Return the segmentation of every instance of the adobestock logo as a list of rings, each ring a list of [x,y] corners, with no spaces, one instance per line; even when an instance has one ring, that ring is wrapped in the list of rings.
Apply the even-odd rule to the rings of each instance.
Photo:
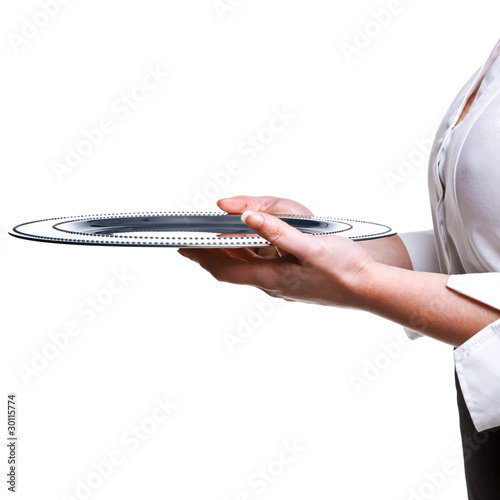
[[[350,377],[351,384],[357,394],[361,394],[365,389],[371,387],[392,365],[403,353],[404,349],[413,344],[404,331],[400,331],[396,339],[392,341],[381,343],[380,348],[380,352],[370,359],[366,358],[363,359],[363,368],[361,374],[352,374]]]
[[[207,174],[210,180],[200,187],[196,187],[190,204],[182,203],[178,206],[183,211],[203,210],[213,205],[223,192],[230,184],[232,179],[244,172],[244,163],[249,164],[253,162],[287,129],[296,118],[296,114],[290,112],[287,106],[283,106],[281,109],[272,107],[271,116],[266,125],[262,127],[255,132],[239,142],[236,148],[236,158],[228,162],[224,168],[216,171],[211,171]]]
[[[203,210],[213,205],[215,201],[219,198],[224,189],[228,187],[231,182],[232,178],[237,176],[243,172],[243,168],[239,162],[234,160],[228,162],[224,168],[216,171],[211,171],[208,173],[209,181],[204,184],[201,188],[194,188],[192,200],[190,204],[181,203],[178,208],[185,211],[190,211]]]
[[[282,109],[272,108],[272,116],[267,125],[259,129],[254,135],[250,135],[240,143],[237,149],[238,154],[245,158],[246,162],[251,162],[275,140],[276,136],[282,133],[291,123],[296,117],[296,115],[289,112],[285,105]]]
[[[117,295],[122,294],[134,278],[124,268],[120,271],[111,270],[112,276],[105,287],[101,288],[94,294],[88,296],[75,307],[76,318],[67,322],[62,329],[48,334],[48,340],[38,349],[31,349],[31,358],[28,364],[19,364],[17,370],[25,385],[29,385],[34,380],[49,366],[50,362],[58,358],[61,353],[69,347],[74,338],[78,337],[84,330],[82,319],[85,325],[89,325],[113,303]]]
[[[400,155],[397,160],[398,164],[395,170],[388,170],[384,172],[385,179],[391,191],[394,192],[397,186],[405,183],[407,179],[414,175],[416,171],[421,170],[427,167],[429,157],[433,143],[433,139],[429,137],[423,140],[415,140],[414,142],[416,147],[409,152],[407,156]]]
[[[220,20],[223,21],[225,18],[226,14],[234,12],[238,6],[239,7],[242,4],[244,0],[215,0],[211,3]]]
[[[148,65],[139,83],[130,88],[128,92],[123,92],[109,104],[112,114],[103,118],[93,127],[89,129],[83,129],[80,135],[72,145],[67,145],[63,161],[53,161],[51,167],[58,181],[62,182],[68,175],[73,173],[84,161],[88,157],[92,155],[104,142],[106,138],[118,128],[118,124],[127,120],[136,109],[165,81],[169,74],[157,64],[153,67]]]
[[[373,43],[374,39],[380,36],[383,31],[390,26],[395,17],[404,11],[403,3],[399,0],[390,0],[387,4],[385,9],[371,11],[369,20],[363,24],[359,25],[354,28],[354,35],[350,41],[341,41],[340,48],[348,64],[352,62],[353,58],[359,55]],[[413,0],[407,0],[408,3]]]
[[[255,308],[247,314],[239,315],[237,319],[237,325],[233,332],[224,332],[222,337],[227,348],[230,354],[234,353],[238,346],[240,346],[253,336],[258,329],[275,313],[276,307],[283,303],[282,299],[274,298],[270,296],[260,301],[253,301]]]
[[[178,411],[179,405],[171,402],[170,397],[157,397],[155,400],[155,405],[150,415],[145,417],[136,425],[131,426],[122,433],[120,437],[120,445],[108,452],[106,458],[91,463],[90,471],[82,477],[75,478],[76,486],[71,494],[64,493],[60,496],[61,500],[85,500],[91,498],[95,491],[103,485],[114,473],[116,469],[124,465],[131,453],[135,453],[140,448],[141,444],[147,441],[155,433]]]
[[[425,473],[426,480],[420,484],[420,486],[415,489],[410,489],[408,500],[425,500],[434,496],[437,492],[443,488],[446,483],[448,478],[455,475],[458,471],[457,466],[452,462],[447,460],[443,462],[440,468],[434,471]]]
[[[275,482],[277,478],[283,475],[287,467],[294,463],[306,450],[306,447],[298,444],[296,437],[295,439],[282,441],[283,447],[280,451],[277,458],[271,460],[264,466],[259,468],[256,472],[249,476],[247,483],[248,485],[256,490],[256,494],[259,495],[265,492],[269,486]]]
[[[286,473],[287,469],[301,457],[308,448],[298,443],[296,438],[291,439],[287,439],[282,442],[282,447],[275,457],[260,467],[247,477],[245,490],[241,491],[232,498],[235,500],[251,500],[264,493],[282,476]]]
[[[22,24],[19,33],[10,32],[7,36],[13,50],[16,55],[20,50],[20,48],[26,45],[39,34],[41,30],[49,24],[50,20],[56,17],[60,10],[61,6],[67,5],[71,0],[40,0],[38,3],[40,9],[35,12],[30,18],[22,16],[21,21]]]

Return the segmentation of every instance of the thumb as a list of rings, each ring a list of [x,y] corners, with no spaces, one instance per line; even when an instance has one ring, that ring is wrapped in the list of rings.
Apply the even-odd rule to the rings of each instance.
[[[280,219],[270,214],[261,212],[245,211],[241,216],[241,220],[251,229],[260,236],[278,248],[294,255],[300,259],[310,258],[312,253],[320,248],[319,242],[315,236],[303,233]]]

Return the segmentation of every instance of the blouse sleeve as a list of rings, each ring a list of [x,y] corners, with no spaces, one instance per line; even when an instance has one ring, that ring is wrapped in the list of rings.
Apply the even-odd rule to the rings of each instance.
[[[480,432],[500,425],[500,319],[483,329],[454,351],[455,365],[460,384],[466,404],[476,429]],[[486,273],[450,275],[447,281],[447,287],[496,309],[500,310],[500,273],[494,272],[484,272]],[[399,234],[409,254],[414,271],[431,272],[440,273],[433,231],[422,231]],[[411,340],[424,336],[408,328],[404,328],[407,335]]]
[[[480,331],[454,351],[455,365],[460,384],[466,404],[476,429],[480,432],[500,425],[500,319]],[[447,281],[447,287],[496,309],[500,310],[500,273],[494,272],[484,272],[486,273],[450,275]],[[399,234],[409,254],[414,271],[433,272],[440,273],[433,231],[422,231]],[[418,332],[405,327],[405,332],[411,340],[424,336]]]
[[[433,230],[422,231],[397,234],[403,242],[409,254],[412,265],[414,271],[440,273],[440,269],[436,249],[435,238]],[[405,333],[412,340],[422,337],[422,334],[414,330],[404,327]]]
[[[455,365],[461,388],[473,422],[476,428],[480,432],[500,425],[500,319],[480,331],[454,351]],[[467,296],[500,310],[500,273],[488,272],[489,273],[454,275],[449,275],[447,287]]]

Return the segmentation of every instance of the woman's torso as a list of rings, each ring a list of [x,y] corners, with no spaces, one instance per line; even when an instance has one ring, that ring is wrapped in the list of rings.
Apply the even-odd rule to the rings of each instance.
[[[454,100],[439,127],[431,152],[429,166],[429,191],[437,249],[441,272],[448,274],[474,273],[500,270],[500,57],[500,40],[485,63],[468,81]],[[464,108],[476,89],[478,92],[466,114]]]

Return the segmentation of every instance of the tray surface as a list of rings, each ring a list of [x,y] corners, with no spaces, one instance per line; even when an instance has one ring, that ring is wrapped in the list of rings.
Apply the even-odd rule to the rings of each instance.
[[[242,222],[239,215],[228,214],[224,212],[136,212],[53,218],[19,224],[13,228],[10,234],[17,237],[30,240],[57,243],[89,245],[190,247],[258,247],[271,245]],[[391,236],[396,233],[384,224],[337,218],[280,214],[276,216],[302,232],[317,235],[337,234],[355,240],[363,240]]]

